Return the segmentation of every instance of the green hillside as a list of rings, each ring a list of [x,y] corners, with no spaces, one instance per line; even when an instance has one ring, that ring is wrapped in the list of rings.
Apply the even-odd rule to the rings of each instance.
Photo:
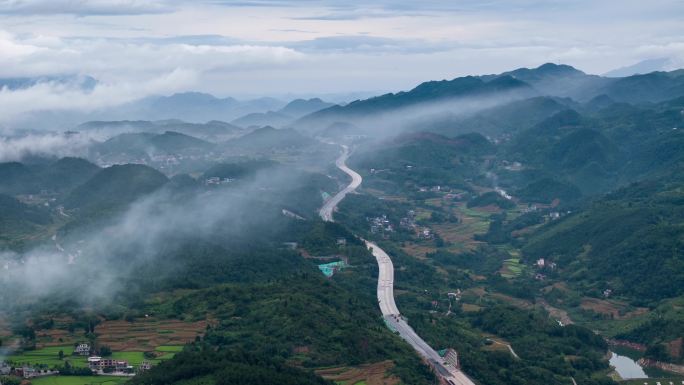
[[[81,210],[101,210],[118,208],[131,203],[137,199],[158,189],[169,181],[162,173],[146,166],[131,164],[113,166],[103,169],[82,185],[73,190],[63,201],[66,208],[77,208]]]
[[[268,127],[263,127],[243,136],[229,141],[224,144],[229,148],[236,149],[243,151],[260,151],[277,149],[296,148],[300,148],[316,144],[315,140],[305,136],[293,129],[279,129]]]
[[[639,182],[619,190],[594,203],[588,208],[543,228],[530,239],[522,251],[531,258],[546,257],[557,261],[562,268],[563,274],[567,279],[582,287],[584,291],[597,295],[608,287],[619,295],[627,296],[637,303],[647,303],[684,294],[684,267],[679,251],[684,245],[684,214],[682,193],[684,186],[680,174],[679,177]]]
[[[7,247],[12,248],[20,247],[25,243],[29,243],[29,239],[41,232],[45,225],[49,225],[52,221],[50,213],[42,207],[30,206],[22,203],[11,196],[0,194],[0,249]]]

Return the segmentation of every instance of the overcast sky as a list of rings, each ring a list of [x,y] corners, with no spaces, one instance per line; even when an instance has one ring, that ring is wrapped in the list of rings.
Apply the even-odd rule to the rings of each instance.
[[[647,59],[669,57],[671,68],[684,64],[684,2],[680,0],[444,0],[361,1],[357,0],[237,0],[0,0],[0,77],[88,74],[101,82],[89,96],[52,86],[23,93],[0,91],[0,104],[45,103],[46,108],[63,106],[65,97],[75,104],[96,108],[151,94],[167,94],[188,89],[241,97],[266,95],[343,93],[357,91],[392,91],[410,88],[422,81],[472,74],[494,73],[523,66],[537,66],[546,62],[568,63],[589,73],[601,73]]]

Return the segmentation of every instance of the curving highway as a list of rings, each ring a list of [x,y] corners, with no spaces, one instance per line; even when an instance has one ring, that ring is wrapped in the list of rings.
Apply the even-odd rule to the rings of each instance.
[[[364,240],[367,246],[375,257],[379,267],[377,291],[377,296],[380,308],[387,325],[398,333],[400,337],[410,344],[422,357],[434,367],[438,376],[448,384],[457,385],[476,385],[461,370],[445,363],[438,353],[423,340],[410,326],[401,315],[396,305],[393,292],[394,276],[394,269],[392,261],[388,254],[375,243]],[[326,221],[333,221],[333,213],[336,207],[348,193],[352,192],[362,184],[362,178],[358,173],[346,166],[346,161],[349,157],[350,153],[348,146],[342,145],[343,151],[341,155],[336,161],[336,166],[352,178],[351,183],[326,202],[319,212],[320,217]]]
[[[351,183],[331,198],[327,200],[323,206],[319,211],[319,214],[322,219],[326,221],[333,221],[333,213],[336,207],[345,197],[349,193],[354,191],[362,182],[362,177],[353,170],[346,166],[346,161],[350,155],[349,147],[345,145],[342,145],[343,151],[340,157],[336,161],[336,166],[351,177],[352,179]]]

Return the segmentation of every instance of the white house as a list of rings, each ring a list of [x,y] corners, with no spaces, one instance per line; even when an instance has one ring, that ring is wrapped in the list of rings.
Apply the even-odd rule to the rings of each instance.
[[[75,348],[74,353],[78,355],[86,356],[90,354],[90,345],[86,343],[81,343]]]

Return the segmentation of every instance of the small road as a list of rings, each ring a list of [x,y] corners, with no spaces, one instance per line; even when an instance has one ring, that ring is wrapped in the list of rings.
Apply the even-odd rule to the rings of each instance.
[[[508,349],[512,356],[517,359],[521,359],[520,358],[513,349],[511,345],[509,343],[505,343],[500,341],[495,340],[491,340],[493,343],[504,346]]]
[[[438,376],[448,384],[459,385],[476,385],[462,371],[452,366],[446,365],[438,353],[423,340],[411,327],[400,314],[395,302],[393,289],[394,281],[394,269],[392,261],[388,254],[375,243],[364,240],[367,246],[375,257],[379,268],[377,291],[377,296],[380,308],[387,325],[414,348],[420,356],[424,358],[435,370]],[[348,193],[352,192],[362,184],[362,178],[358,173],[346,166],[346,161],[350,154],[349,148],[343,145],[343,151],[341,155],[336,161],[336,166],[352,178],[351,183],[325,203],[318,213],[324,221],[333,221],[333,213],[336,207]]]

